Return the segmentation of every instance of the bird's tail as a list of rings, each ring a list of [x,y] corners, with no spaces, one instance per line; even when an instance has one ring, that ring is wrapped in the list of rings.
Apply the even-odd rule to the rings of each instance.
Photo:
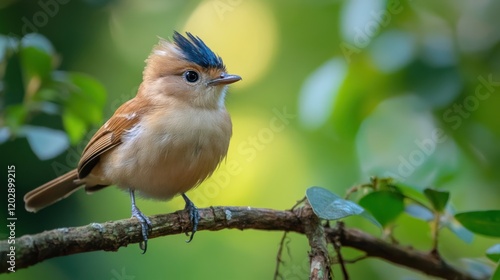
[[[27,193],[24,197],[25,207],[27,211],[32,212],[36,212],[41,209],[46,207],[68,196],[81,187],[82,183],[78,181],[78,174],[76,169],[75,169],[53,180],[48,182],[37,188]]]

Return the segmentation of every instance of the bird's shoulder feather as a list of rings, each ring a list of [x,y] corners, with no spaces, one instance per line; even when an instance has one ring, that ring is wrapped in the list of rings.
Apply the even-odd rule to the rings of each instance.
[[[144,101],[135,98],[121,105],[109,120],[96,132],[87,145],[84,150],[78,165],[78,172],[79,178],[84,178],[89,174],[99,161],[100,156],[114,148],[122,143],[122,135],[127,131],[134,127],[140,120],[141,116],[144,112],[144,108],[149,108],[143,104]]]

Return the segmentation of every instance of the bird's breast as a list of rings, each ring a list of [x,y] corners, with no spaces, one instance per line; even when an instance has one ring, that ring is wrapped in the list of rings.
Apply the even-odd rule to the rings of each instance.
[[[134,188],[144,195],[149,197],[161,199],[168,199],[176,194],[185,192],[199,184],[213,172],[227,153],[232,128],[230,118],[225,110],[203,110],[191,108],[168,113],[158,111],[145,117],[122,136],[122,144],[112,151],[105,160],[105,175],[114,183],[124,188]]]

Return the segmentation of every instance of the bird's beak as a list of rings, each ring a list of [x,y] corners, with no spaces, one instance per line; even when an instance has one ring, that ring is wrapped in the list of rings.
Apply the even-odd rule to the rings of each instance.
[[[233,83],[238,81],[242,79],[240,76],[236,75],[228,74],[223,72],[220,76],[221,77],[209,81],[207,85],[211,86],[220,85],[225,85]]]

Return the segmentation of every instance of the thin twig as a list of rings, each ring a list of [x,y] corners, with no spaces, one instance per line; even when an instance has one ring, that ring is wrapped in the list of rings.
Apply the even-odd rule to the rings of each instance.
[[[285,231],[280,241],[276,259],[276,266],[274,275],[273,279],[276,280],[279,278],[283,279],[284,278],[280,275],[279,270],[281,264],[284,264],[284,262],[282,259],[282,253],[284,245],[288,233],[289,232]]]
[[[340,234],[335,237],[332,243],[334,248],[337,255],[338,263],[340,264],[344,280],[349,280],[349,277],[341,251],[341,247],[340,236],[342,233],[344,229],[344,223],[342,222],[338,222],[337,225],[338,231],[339,229]]]
[[[435,258],[440,259],[440,255],[438,249],[438,241],[440,226],[440,221],[441,217],[440,213],[436,211],[434,215],[434,219],[432,223],[431,230],[432,228],[432,246],[431,253]]]
[[[294,206],[291,206],[293,207],[289,210],[292,211],[293,211],[300,205],[305,201],[306,201],[306,199],[308,198],[304,197],[303,198],[297,201]]]
[[[362,260],[364,260],[368,258],[369,257],[365,254],[363,255],[362,255],[358,257],[351,259],[345,259],[343,260],[345,264],[354,264]]]

